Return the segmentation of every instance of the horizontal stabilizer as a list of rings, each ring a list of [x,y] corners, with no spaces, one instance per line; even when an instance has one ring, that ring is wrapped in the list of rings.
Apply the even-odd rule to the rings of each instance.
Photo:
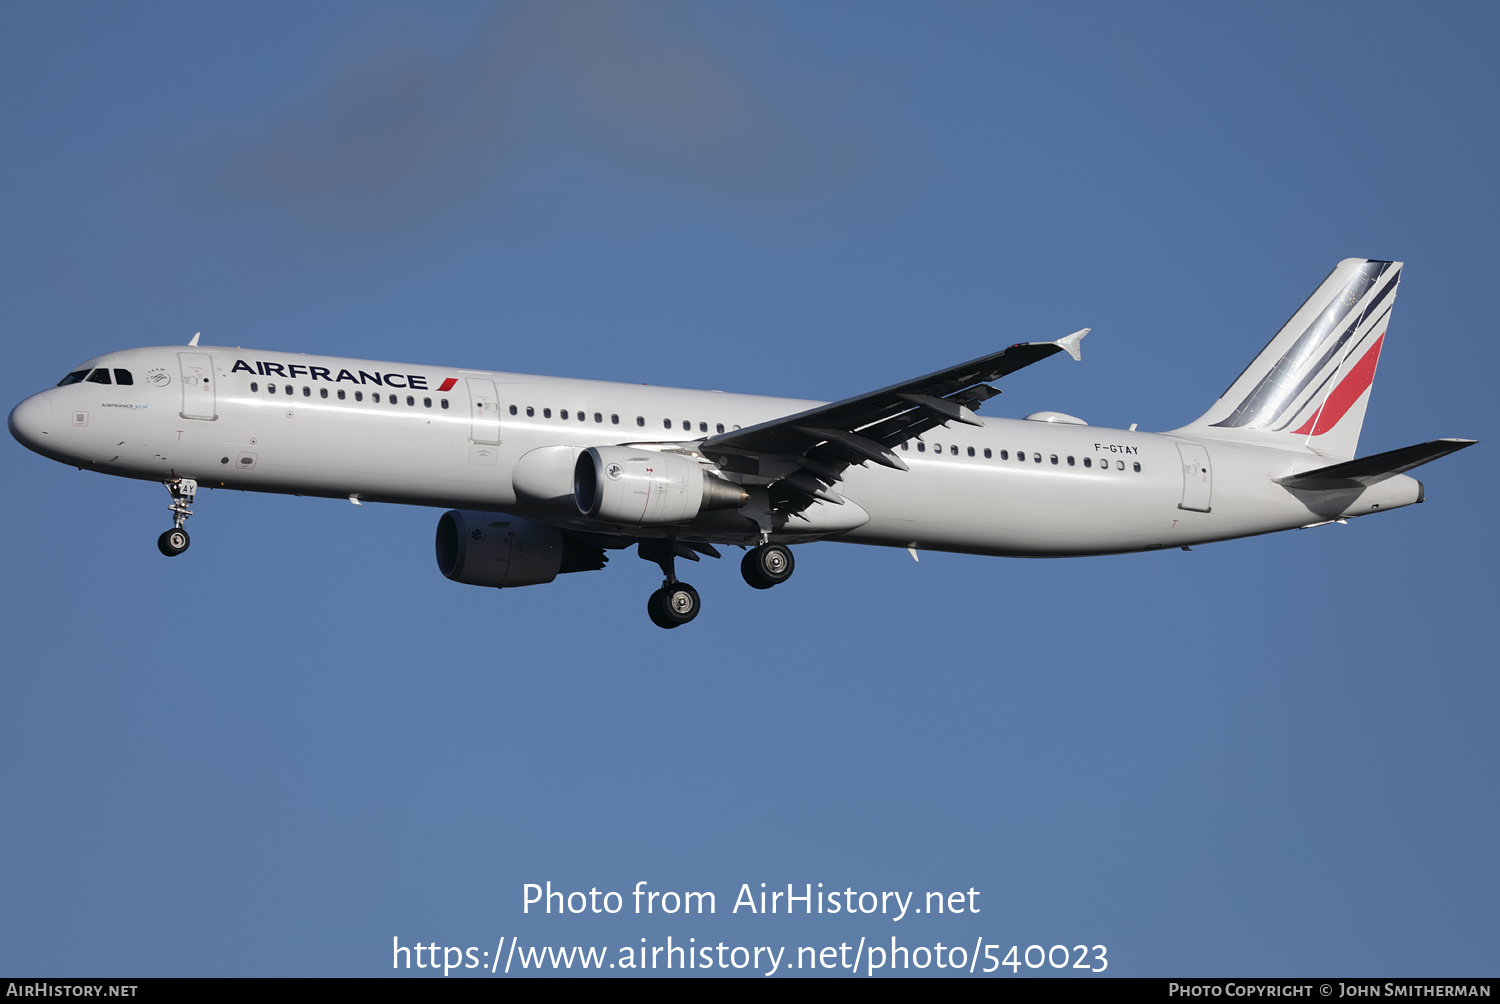
[[[1476,440],[1458,439],[1439,439],[1276,479],[1274,483],[1290,488],[1317,490],[1345,488],[1361,485],[1369,486],[1475,444]]]

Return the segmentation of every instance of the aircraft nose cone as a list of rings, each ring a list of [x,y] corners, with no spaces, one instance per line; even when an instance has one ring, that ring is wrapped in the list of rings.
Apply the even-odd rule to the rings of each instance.
[[[13,437],[23,445],[33,450],[40,451],[44,449],[50,433],[52,414],[52,405],[50,399],[45,393],[35,395],[23,401],[14,408],[9,415],[8,426]]]

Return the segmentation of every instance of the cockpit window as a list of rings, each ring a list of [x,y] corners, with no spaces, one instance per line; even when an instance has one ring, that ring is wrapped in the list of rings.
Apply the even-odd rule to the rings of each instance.
[[[86,369],[71,372],[64,377],[57,385],[58,387],[71,385],[83,381],[90,371]]]
[[[116,385],[124,386],[133,386],[133,376],[129,370],[118,368],[113,370]]]
[[[108,368],[96,368],[87,378],[87,382],[110,385],[111,381]]]

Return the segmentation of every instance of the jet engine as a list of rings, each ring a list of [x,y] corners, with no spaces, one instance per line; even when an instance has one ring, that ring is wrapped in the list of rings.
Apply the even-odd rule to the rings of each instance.
[[[591,519],[626,525],[662,524],[692,519],[702,511],[737,508],[745,505],[749,497],[740,486],[710,473],[692,457],[620,446],[592,447],[579,455],[574,468],[574,499],[580,512]]]
[[[491,587],[512,587],[551,582],[559,573],[602,568],[607,560],[601,548],[580,544],[560,529],[502,514],[456,510],[447,512],[439,519],[436,535],[436,556],[439,569],[449,579],[461,583]]]

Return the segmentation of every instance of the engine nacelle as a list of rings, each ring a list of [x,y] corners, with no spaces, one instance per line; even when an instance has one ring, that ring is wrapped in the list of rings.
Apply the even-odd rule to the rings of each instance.
[[[455,582],[492,587],[511,587],[551,582],[562,571],[565,548],[565,536],[559,529],[501,514],[457,510],[446,512],[439,520],[436,536],[436,561],[442,574]]]
[[[686,456],[619,446],[592,447],[578,456],[574,470],[574,499],[580,512],[591,519],[627,525],[661,524],[693,519],[700,511],[737,508],[745,505],[749,497],[741,487],[706,471],[696,460]]]

